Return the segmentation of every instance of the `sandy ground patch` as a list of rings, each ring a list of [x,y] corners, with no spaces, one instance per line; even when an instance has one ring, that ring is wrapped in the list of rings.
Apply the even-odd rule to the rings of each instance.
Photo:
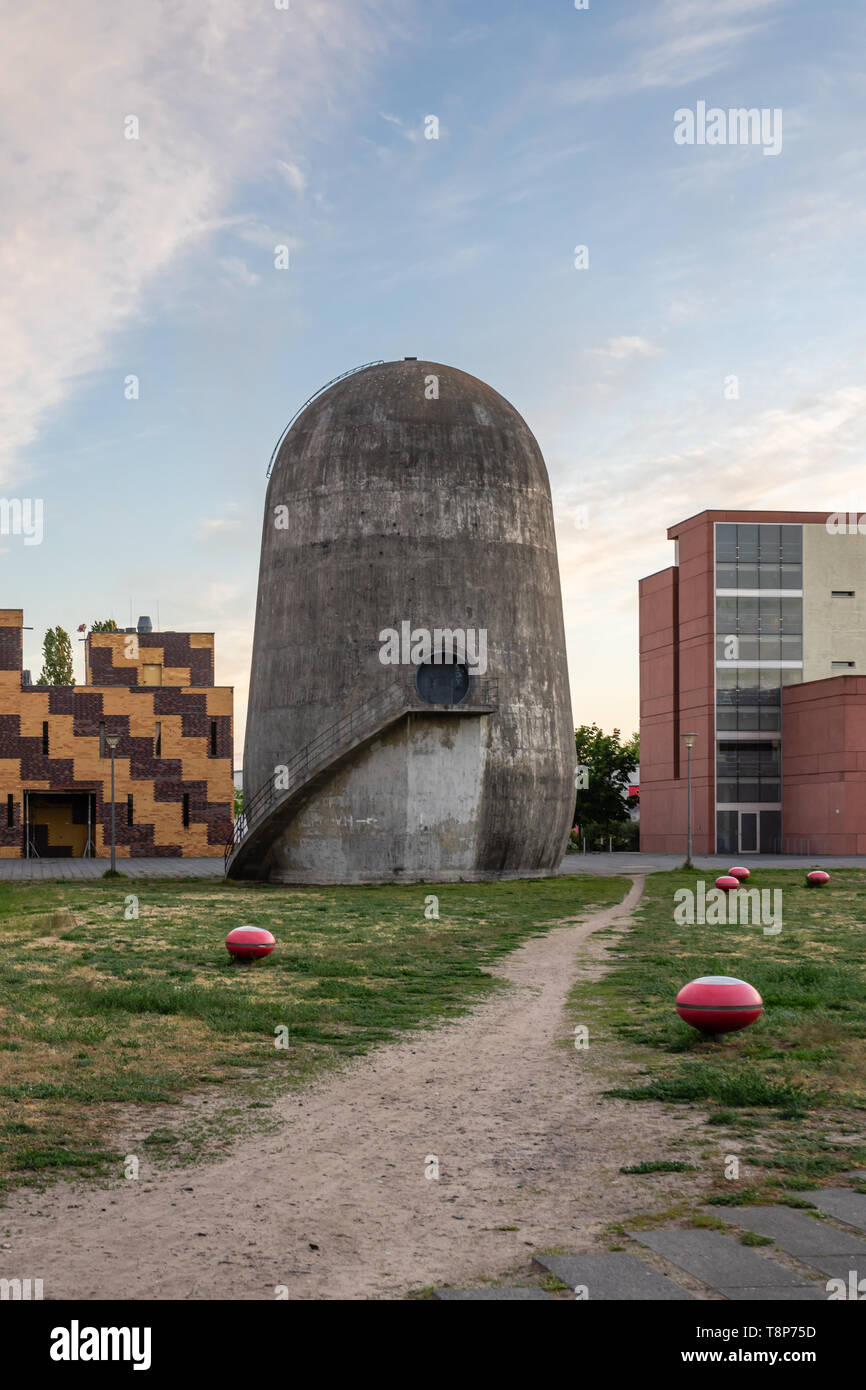
[[[19,1190],[0,1214],[0,1272],[43,1278],[46,1299],[272,1299],[279,1284],[294,1298],[400,1298],[409,1290],[445,1283],[460,1285],[525,1264],[536,1250],[585,1248],[608,1222],[647,1209],[663,1209],[677,1190],[677,1176],[649,1186],[619,1173],[620,1164],[669,1156],[672,1131],[698,1133],[695,1119],[676,1119],[661,1106],[600,1100],[600,1091],[609,1083],[610,1043],[584,1051],[556,1044],[571,1038],[572,1026],[562,1010],[577,975],[598,976],[609,940],[592,933],[627,920],[644,887],[638,876],[623,903],[529,941],[494,968],[513,988],[459,1021],[418,1033],[352,1063],[302,1093],[283,1097],[268,1114],[281,1120],[277,1132],[240,1142],[219,1162],[148,1178],[97,1191],[59,1183],[43,1194]],[[424,1177],[430,1155],[438,1158],[439,1180]]]

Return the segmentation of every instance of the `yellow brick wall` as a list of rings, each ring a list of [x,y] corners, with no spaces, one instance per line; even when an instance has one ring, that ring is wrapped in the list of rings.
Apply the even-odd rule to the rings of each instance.
[[[130,792],[134,798],[134,825],[152,825],[154,846],[178,845],[182,857],[223,855],[222,844],[209,844],[207,822],[195,820],[197,802],[206,801],[225,808],[225,814],[230,820],[233,797],[233,757],[209,757],[210,737],[183,737],[181,714],[155,715],[155,699],[161,687],[75,687],[78,694],[98,693],[101,697],[104,718],[127,717],[130,737],[154,740],[157,718],[162,726],[161,756],[156,762],[180,761],[180,774],[166,768],[166,777],[131,777],[129,753],[115,756],[115,798],[118,836],[126,823],[126,798]],[[58,783],[22,775],[20,757],[0,755],[0,826],[6,827],[6,796],[14,794],[17,815],[21,813],[22,790],[87,790],[71,783],[100,783],[105,803],[110,799],[111,758],[99,758],[99,735],[74,734],[74,715],[49,712],[50,692],[31,687],[20,690],[20,677],[15,699],[4,698],[2,713],[19,715],[21,737],[37,740],[41,750],[43,720],[49,723],[49,759],[70,759],[73,776]],[[204,782],[205,792],[191,794],[190,826],[182,825],[182,800],[156,800],[156,784],[161,781]],[[223,687],[185,687],[182,694],[205,695],[207,718],[232,717],[233,690]],[[95,823],[93,835],[97,854],[110,853],[110,829]],[[20,845],[0,845],[0,858],[20,858]],[[117,856],[128,857],[131,846],[117,842]]]
[[[165,652],[163,646],[145,646],[140,644],[137,633],[89,633],[87,652],[92,648],[105,648],[111,650],[111,664],[114,669],[139,673],[137,678],[140,683],[144,683],[140,674],[141,668],[146,665],[162,665],[162,686],[189,687],[191,675],[189,667],[171,667],[165,665]],[[214,637],[213,633],[189,633],[189,647],[196,649],[214,649]],[[86,675],[89,680],[91,673],[88,669]]]

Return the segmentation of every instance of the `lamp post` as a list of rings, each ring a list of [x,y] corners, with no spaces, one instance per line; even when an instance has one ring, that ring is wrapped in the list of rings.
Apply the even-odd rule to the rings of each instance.
[[[582,764],[578,763],[575,769],[575,793],[588,788],[588,783],[590,768],[591,765],[587,763]],[[585,838],[581,832],[580,837],[583,842],[583,852],[586,853]],[[577,813],[577,805],[575,802],[575,816]]]
[[[111,765],[111,856],[110,873],[115,874],[116,868],[115,815],[116,811],[115,804],[115,751],[120,739],[120,734],[105,734],[105,742],[110,749]]]
[[[687,857],[685,867],[692,868],[692,798],[691,775],[691,758],[692,748],[698,736],[696,733],[684,733],[682,737],[687,749]]]

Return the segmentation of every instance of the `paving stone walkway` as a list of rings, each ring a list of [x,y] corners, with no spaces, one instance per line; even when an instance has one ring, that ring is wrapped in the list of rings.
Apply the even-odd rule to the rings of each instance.
[[[817,1209],[814,1213],[782,1206],[706,1209],[734,1228],[734,1235],[707,1229],[664,1229],[635,1233],[634,1241],[672,1265],[674,1275],[663,1274],[639,1256],[625,1252],[534,1257],[533,1268],[551,1274],[570,1290],[586,1290],[587,1301],[688,1300],[715,1293],[730,1301],[824,1301],[828,1299],[827,1279],[866,1278],[866,1242],[859,1237],[866,1231],[866,1195],[840,1187],[796,1194]],[[440,1300],[525,1300],[557,1297],[533,1284],[525,1287],[435,1290],[433,1297]],[[773,1246],[754,1248],[740,1244],[736,1234],[749,1231],[773,1241]],[[676,1273],[684,1273],[703,1287],[696,1293],[676,1282]],[[803,1268],[803,1273],[773,1259],[774,1251],[793,1257]],[[853,1229],[843,1230],[822,1218],[822,1212]]]
[[[735,1213],[719,1212],[723,1220],[772,1239],[776,1247],[829,1277],[847,1279],[850,1269],[859,1269],[866,1277],[866,1243],[851,1232],[844,1232],[829,1223],[805,1212],[784,1207],[747,1207]],[[810,1198],[819,1194],[810,1193]]]
[[[585,1288],[588,1296],[597,1300],[614,1300],[633,1301],[642,1300],[677,1301],[692,1300],[695,1296],[638,1258],[627,1253],[607,1253],[576,1256],[540,1256],[533,1260],[534,1266],[549,1272],[571,1289]]]
[[[22,882],[88,880],[100,879],[111,866],[108,858],[36,858],[30,859],[0,859],[0,881],[17,881]],[[220,856],[177,859],[160,857],[118,858],[116,864],[118,871],[130,878],[176,878],[223,877],[225,860]]]
[[[680,868],[685,858],[685,849],[676,855],[624,850],[615,852],[569,853],[563,858],[559,873],[565,875],[585,874],[602,876],[637,873],[644,874],[669,871]],[[724,871],[734,863],[746,863],[750,868],[797,869],[825,868],[831,873],[837,868],[866,868],[866,856],[814,855],[759,855],[750,853],[745,858],[717,855],[694,855],[693,860],[694,867],[699,870]]]
[[[552,1295],[535,1286],[510,1287],[466,1290],[456,1289],[442,1289],[436,1291],[435,1298],[440,1301],[555,1301]]]
[[[781,1300],[826,1299],[826,1293],[822,1288],[772,1260],[769,1256],[744,1246],[720,1232],[712,1230],[657,1230],[636,1236],[637,1241],[728,1299],[739,1300]]]
[[[813,1206],[837,1219],[866,1232],[866,1195],[847,1188],[826,1188],[819,1191],[810,1191],[795,1193],[799,1198],[811,1202]]]
[[[561,875],[612,875],[661,872],[680,867],[684,855],[656,855],[621,852],[610,854],[570,854],[565,857],[559,871]],[[109,866],[108,859],[0,859],[0,881],[73,880],[99,878]],[[118,869],[130,877],[218,877],[223,875],[223,859],[221,855],[214,858],[169,859],[156,857],[117,860]],[[800,856],[749,856],[751,867],[794,868],[812,868],[818,861]],[[866,856],[852,857],[828,857],[827,868],[866,867]],[[693,860],[697,869],[717,869],[730,866],[730,858],[699,856]]]

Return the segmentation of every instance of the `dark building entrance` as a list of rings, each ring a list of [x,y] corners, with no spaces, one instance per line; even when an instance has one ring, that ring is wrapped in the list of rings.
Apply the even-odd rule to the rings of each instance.
[[[24,791],[25,842],[22,857],[41,858],[91,857],[94,853],[93,839],[94,829],[94,792],[37,791]]]
[[[750,810],[720,810],[717,814],[717,853],[734,855],[747,853],[778,854],[781,850],[781,811],[777,809],[754,808]]]

